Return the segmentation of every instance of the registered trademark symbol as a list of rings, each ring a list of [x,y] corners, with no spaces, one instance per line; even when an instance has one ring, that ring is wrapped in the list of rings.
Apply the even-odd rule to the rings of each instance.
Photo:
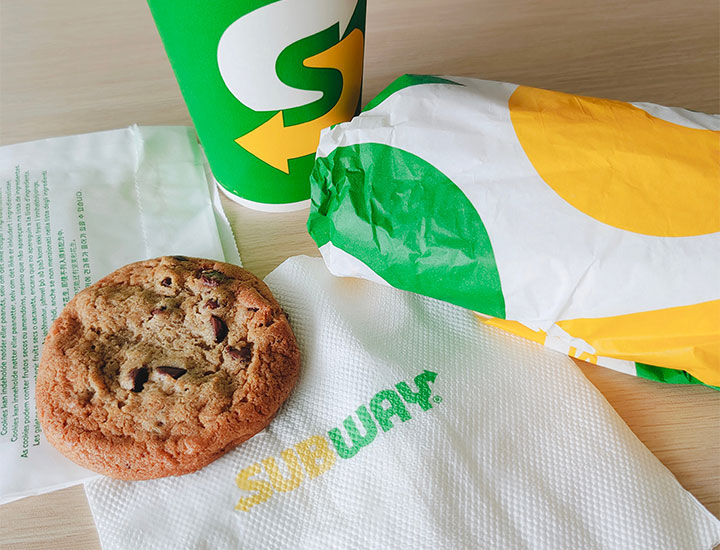
[[[442,397],[436,395],[436,396],[433,397],[433,401],[436,403],[441,403],[442,401]]]

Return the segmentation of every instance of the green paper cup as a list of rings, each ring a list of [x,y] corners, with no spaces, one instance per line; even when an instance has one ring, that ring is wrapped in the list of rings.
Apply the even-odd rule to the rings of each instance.
[[[309,179],[321,129],[348,120],[360,110],[366,0],[235,0],[200,2],[196,0],[147,0],[215,179],[228,197],[250,208],[278,212],[296,210],[309,206]]]

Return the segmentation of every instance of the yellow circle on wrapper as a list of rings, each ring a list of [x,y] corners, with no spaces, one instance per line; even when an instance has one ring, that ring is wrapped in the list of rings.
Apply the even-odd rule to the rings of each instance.
[[[559,195],[571,205],[594,219],[621,229],[647,235],[677,237],[701,235],[720,231],[720,132],[686,127],[656,117],[629,103],[604,99],[584,97],[527,87],[519,86],[509,99],[510,116],[517,136],[528,158],[541,178]]]

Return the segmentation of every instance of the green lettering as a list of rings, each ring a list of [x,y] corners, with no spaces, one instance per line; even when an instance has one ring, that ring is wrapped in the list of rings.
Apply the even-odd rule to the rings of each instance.
[[[403,423],[412,417],[407,410],[402,400],[394,390],[384,390],[377,393],[370,401],[370,408],[380,427],[387,433],[393,426],[393,422],[389,419],[393,416],[397,415]],[[385,409],[382,404],[385,400],[391,405]]]
[[[438,373],[426,370],[414,378],[414,382],[418,389],[418,392],[413,392],[406,382],[397,383],[396,388],[406,403],[415,403],[419,405],[424,412],[432,408],[430,401],[431,391],[429,385],[430,382],[434,382]]]
[[[339,428],[334,428],[329,431],[328,435],[338,454],[342,458],[346,459],[355,456],[360,449],[370,443],[375,439],[377,432],[377,427],[373,419],[365,406],[361,405],[356,411],[357,416],[361,421],[366,433],[365,436],[361,436],[353,417],[349,416],[344,420],[343,424],[352,442],[350,447],[347,446],[342,435]]]

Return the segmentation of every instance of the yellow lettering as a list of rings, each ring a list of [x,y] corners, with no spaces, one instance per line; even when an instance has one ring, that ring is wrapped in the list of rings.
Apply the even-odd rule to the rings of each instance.
[[[257,479],[250,479],[261,472],[261,463],[256,463],[239,472],[236,477],[236,483],[239,489],[258,492],[249,497],[244,497],[239,500],[235,508],[237,510],[248,511],[250,508],[267,500],[273,495],[273,489],[271,484],[266,481]]]
[[[313,479],[330,469],[334,464],[337,458],[330,448],[327,439],[319,435],[315,435],[295,445],[295,447],[309,477]]]
[[[274,458],[270,457],[266,459],[262,462],[266,472],[275,490],[279,492],[288,492],[297,488],[301,483],[303,479],[303,473],[294,450],[292,448],[282,451],[281,456],[291,477],[286,478],[281,474]]]

